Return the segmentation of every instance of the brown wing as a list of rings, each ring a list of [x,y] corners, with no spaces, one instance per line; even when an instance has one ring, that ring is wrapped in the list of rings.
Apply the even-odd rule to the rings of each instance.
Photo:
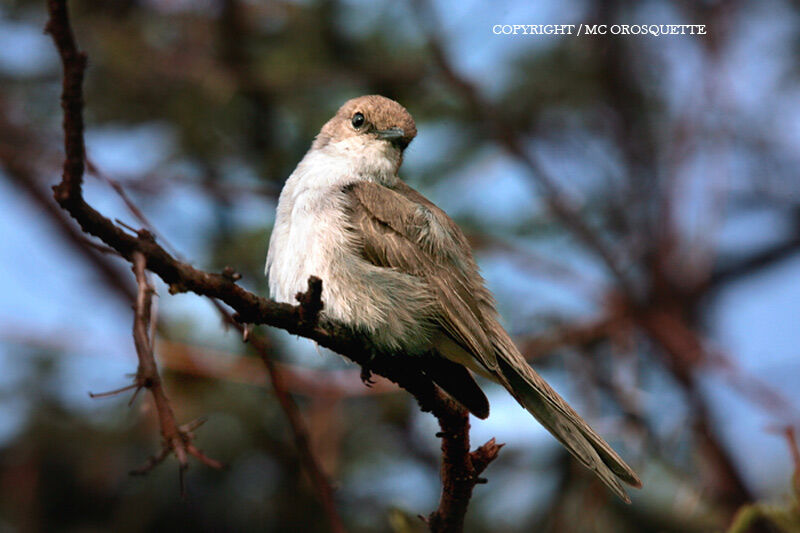
[[[351,225],[359,237],[363,257],[375,265],[394,269],[425,279],[437,302],[435,319],[445,333],[469,353],[485,368],[495,370],[497,366],[494,347],[486,334],[486,328],[477,297],[485,291],[465,238],[452,220],[443,212],[417,192],[401,182],[393,189],[369,182],[358,182],[345,188]]]
[[[348,196],[350,221],[359,237],[363,256],[374,264],[425,278],[438,304],[438,321],[444,333],[458,345],[455,349],[463,348],[466,356],[479,362],[502,384],[574,455],[625,501],[629,501],[617,478],[636,486],[642,485],[635,473],[526,362],[493,314],[493,305],[474,264],[465,238],[449,217],[418,193],[401,182],[392,189],[372,183],[359,182],[344,189]],[[454,369],[469,378],[469,373],[456,363],[449,361],[440,367],[431,369],[429,376],[444,388],[466,398],[460,402],[477,414],[482,412],[482,405],[470,390],[471,382],[465,382]],[[451,352],[444,357],[457,361]]]

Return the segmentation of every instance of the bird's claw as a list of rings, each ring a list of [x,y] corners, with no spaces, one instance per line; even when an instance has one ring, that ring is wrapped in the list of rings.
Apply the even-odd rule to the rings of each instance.
[[[360,377],[365,386],[370,387],[376,382],[372,378],[372,373],[367,367],[362,367]]]

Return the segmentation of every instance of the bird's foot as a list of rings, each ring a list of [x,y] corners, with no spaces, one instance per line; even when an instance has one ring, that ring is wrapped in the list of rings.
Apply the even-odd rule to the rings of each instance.
[[[372,378],[372,373],[370,369],[366,367],[362,366],[360,377],[365,386],[370,387],[376,382]]]

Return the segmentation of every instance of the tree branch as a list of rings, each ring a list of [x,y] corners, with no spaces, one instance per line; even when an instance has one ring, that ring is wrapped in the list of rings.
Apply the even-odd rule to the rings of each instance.
[[[479,477],[491,461],[495,459],[503,445],[492,439],[474,451],[469,452],[469,419],[467,411],[443,397],[443,401],[450,403],[450,408],[445,412],[436,413],[442,431],[438,435],[442,440],[442,450],[443,460],[441,470],[441,477],[443,486],[439,506],[426,520],[432,533],[451,533],[463,531],[466,512],[475,484],[486,483],[485,479]]]
[[[64,113],[65,157],[61,182],[54,187],[54,196],[59,205],[71,215],[86,233],[96,236],[134,265],[138,280],[145,267],[163,280],[173,293],[189,291],[220,300],[236,311],[232,318],[239,323],[267,324],[310,339],[360,364],[365,370],[379,374],[394,382],[414,395],[422,410],[431,412],[439,419],[443,432],[443,504],[435,514],[434,523],[452,524],[434,531],[460,531],[468,502],[478,475],[498,453],[499,446],[491,442],[475,452],[476,464],[465,470],[472,460],[469,449],[467,415],[457,406],[426,376],[421,368],[407,359],[381,353],[367,336],[348,327],[319,318],[322,280],[309,279],[309,292],[301,295],[300,305],[294,306],[262,298],[237,285],[235,277],[225,273],[209,273],[177,260],[158,244],[150,231],[140,230],[132,236],[86,203],[82,195],[82,186],[85,157],[82,110],[83,106],[82,84],[87,61],[86,55],[78,50],[70,24],[65,0],[47,0],[50,17],[45,30],[51,35],[59,51],[64,70],[63,89],[61,102]],[[175,441],[173,449],[183,463],[181,449],[193,454],[190,441],[184,449]],[[167,400],[154,394],[157,405],[168,408]],[[151,461],[156,464],[165,458],[169,452],[163,452]],[[165,438],[174,430],[181,436],[182,427],[165,431],[162,427]],[[141,338],[137,342],[137,352],[145,347]],[[137,313],[137,324],[144,321],[144,316]],[[139,280],[140,293],[146,284]]]
[[[178,459],[180,467],[181,492],[184,493],[183,474],[188,467],[188,455],[193,456],[208,466],[221,469],[222,464],[208,457],[193,444],[193,430],[201,425],[202,421],[187,424],[179,427],[159,374],[154,356],[154,345],[151,333],[151,321],[152,297],[154,289],[147,278],[145,258],[141,253],[135,252],[133,269],[138,287],[134,310],[133,336],[139,363],[134,383],[136,392],[146,387],[153,397],[163,440],[161,452],[149,460],[146,465],[131,472],[133,474],[145,474],[162,462],[173,452]],[[123,388],[116,392],[127,390]]]

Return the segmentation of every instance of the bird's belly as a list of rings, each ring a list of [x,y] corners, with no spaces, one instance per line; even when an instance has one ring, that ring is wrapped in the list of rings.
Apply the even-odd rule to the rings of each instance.
[[[409,352],[419,352],[428,350],[430,334],[430,299],[425,281],[390,269],[378,267],[364,260],[358,252],[342,206],[328,197],[324,200],[312,197],[296,197],[292,208],[283,213],[286,217],[276,222],[282,229],[280,234],[274,236],[270,246],[269,281],[271,297],[277,301],[296,305],[296,293],[306,291],[309,275],[319,277],[322,281],[323,317],[369,332],[376,343],[388,349]]]

